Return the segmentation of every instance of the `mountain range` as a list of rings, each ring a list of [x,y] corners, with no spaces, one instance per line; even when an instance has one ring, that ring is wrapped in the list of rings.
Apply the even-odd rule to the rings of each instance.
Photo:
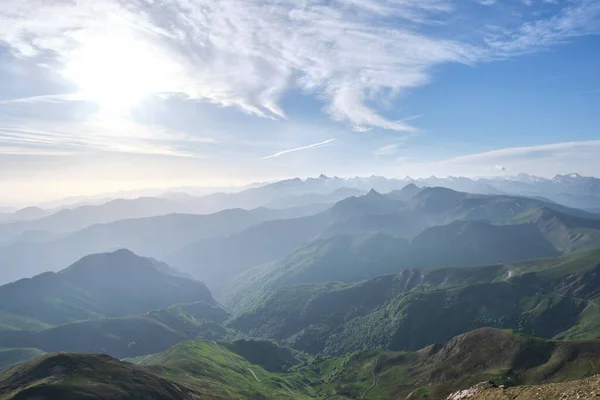
[[[380,274],[397,272],[405,268],[447,265],[474,265],[553,256],[569,252],[592,249],[600,245],[600,220],[596,215],[535,199],[493,195],[474,195],[443,188],[424,188],[408,187],[382,195],[373,190],[362,196],[343,199],[324,212],[308,217],[264,222],[230,236],[192,243],[166,257],[167,263],[206,282],[218,296],[236,298],[238,293],[257,293],[256,281],[261,288],[278,286],[282,279],[293,284],[337,280],[353,282]]]
[[[548,399],[594,398],[600,363],[600,215],[593,212],[599,193],[598,179],[571,174],[548,179],[522,175],[510,178],[389,179],[380,177],[292,179],[249,187],[239,192],[192,195],[180,191],[135,199],[116,199],[50,209],[32,207],[15,212],[5,210],[0,227],[0,372],[0,399],[59,398],[124,398],[209,399],[442,399],[493,398]]]
[[[64,220],[79,225],[113,221],[120,219],[159,215],[171,213],[206,214],[233,208],[251,209],[260,207],[277,208],[320,203],[331,203],[355,195],[359,195],[372,189],[384,193],[400,189],[411,184],[421,187],[445,187],[458,191],[481,194],[501,194],[543,198],[566,206],[591,210],[600,208],[600,179],[581,176],[573,173],[548,179],[524,174],[513,176],[486,178],[449,177],[443,178],[432,177],[415,179],[408,177],[400,179],[376,176],[347,178],[321,176],[304,180],[297,178],[270,183],[258,183],[237,191],[211,193],[209,189],[198,190],[187,188],[179,188],[180,192],[154,190],[145,192],[143,197],[118,197],[124,194],[113,194],[109,197],[80,198],[45,204],[40,207],[30,207],[14,212],[10,207],[0,210],[3,216],[0,221],[17,221],[38,219],[62,212]],[[210,193],[200,196],[187,194],[186,190],[191,193]]]
[[[318,205],[276,210],[262,208],[251,210],[233,209],[207,215],[173,214],[146,218],[126,219],[104,224],[96,224],[75,232],[59,235],[44,236],[43,240],[15,240],[8,243],[0,244],[0,283],[5,283],[24,277],[30,277],[45,271],[54,271],[71,263],[88,254],[111,251],[122,248],[126,248],[141,254],[157,258],[162,258],[189,243],[211,237],[226,236],[267,220],[296,217],[313,214],[322,210],[323,206]]]

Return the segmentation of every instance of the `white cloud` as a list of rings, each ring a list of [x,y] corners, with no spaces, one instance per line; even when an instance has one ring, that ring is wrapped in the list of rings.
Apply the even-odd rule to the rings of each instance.
[[[522,54],[600,30],[600,3],[596,0],[571,0],[553,17],[527,22],[520,26],[489,30],[484,38],[474,35],[468,23],[444,29],[458,5],[450,0],[280,0],[164,0],[105,0],[85,1],[3,0],[0,4],[0,41],[19,57],[47,65],[79,85],[83,93],[107,104],[120,101],[132,101],[146,92],[177,93],[223,106],[234,106],[254,115],[276,119],[285,118],[286,114],[280,103],[282,94],[294,87],[315,94],[326,102],[325,109],[333,119],[347,122],[357,131],[366,131],[373,127],[409,132],[416,129],[406,121],[394,121],[378,112],[379,104],[430,81],[431,68],[443,63],[455,62],[469,64]],[[447,35],[457,30],[456,38],[464,38],[463,25],[469,32],[469,43]],[[491,4],[493,0],[478,0],[483,4]],[[461,20],[478,17],[461,15]]]
[[[392,155],[397,153],[400,145],[399,143],[393,143],[395,144],[386,145],[379,148],[372,152],[376,156],[387,156]]]
[[[285,118],[285,112],[279,104],[280,97],[288,89],[298,87],[321,96],[327,103],[325,108],[335,120],[347,121],[358,131],[376,127],[400,131],[414,131],[406,122],[388,120],[367,103],[376,102],[391,90],[394,94],[428,83],[430,67],[443,62],[471,62],[478,50],[453,40],[442,40],[419,33],[417,26],[452,11],[450,0],[338,0],[328,4],[315,0],[266,2],[258,0],[175,0],[160,2],[140,0],[135,1],[101,0],[86,2],[27,0],[6,0],[0,4],[0,41],[8,45],[18,57],[42,60],[99,98],[118,89],[134,97],[141,91],[182,93],[194,99],[206,100],[222,106],[236,106],[251,114],[272,118]]]
[[[473,154],[459,156],[437,161],[404,164],[394,170],[393,174],[399,176],[409,175],[414,176],[427,176],[431,175],[446,176],[450,175],[461,176],[478,176],[496,174],[505,170],[505,165],[510,165],[510,171],[525,172],[536,175],[549,177],[558,174],[570,173],[574,170],[582,174],[595,176],[600,168],[600,140],[592,140],[590,141],[568,142],[522,147],[508,148]]]
[[[577,0],[569,2],[559,13],[549,18],[536,20],[524,23],[516,29],[510,30],[497,30],[487,35],[486,42],[490,49],[490,57],[507,57],[531,52],[551,46],[563,43],[578,36],[600,33],[600,3],[596,0]]]
[[[303,150],[322,147],[336,140],[332,138],[321,142],[305,146],[295,148],[281,151],[268,156],[266,156],[262,158],[263,160],[268,159],[275,158],[280,156],[286,154]]]

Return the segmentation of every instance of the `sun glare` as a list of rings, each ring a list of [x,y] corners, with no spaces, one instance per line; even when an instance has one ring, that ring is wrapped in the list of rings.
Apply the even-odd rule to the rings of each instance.
[[[134,105],[147,95],[154,92],[160,92],[169,76],[166,63],[146,45],[141,42],[126,36],[108,36],[104,35],[90,38],[82,42],[81,46],[73,52],[64,72],[65,76],[77,85],[83,97],[98,103],[102,111],[118,112]]]

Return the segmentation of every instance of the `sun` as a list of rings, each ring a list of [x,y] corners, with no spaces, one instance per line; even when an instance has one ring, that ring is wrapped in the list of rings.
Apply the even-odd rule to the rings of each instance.
[[[64,75],[78,86],[81,96],[86,99],[96,102],[104,112],[118,112],[133,106],[150,93],[162,91],[166,86],[165,81],[170,78],[167,65],[152,46],[143,42],[124,35],[98,35],[82,40],[80,45],[71,54],[64,70]]]

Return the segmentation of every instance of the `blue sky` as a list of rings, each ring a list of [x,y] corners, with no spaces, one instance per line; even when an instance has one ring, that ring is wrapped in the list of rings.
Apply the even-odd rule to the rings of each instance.
[[[268,0],[167,0],[163,2],[106,0],[74,3],[69,1],[5,0],[0,7],[0,203],[44,200],[69,195],[90,194],[127,189],[189,185],[227,185],[288,177],[324,174],[346,176],[379,174],[388,176],[509,175],[525,172],[544,176],[572,172],[596,176],[600,168],[600,4],[597,0]]]

